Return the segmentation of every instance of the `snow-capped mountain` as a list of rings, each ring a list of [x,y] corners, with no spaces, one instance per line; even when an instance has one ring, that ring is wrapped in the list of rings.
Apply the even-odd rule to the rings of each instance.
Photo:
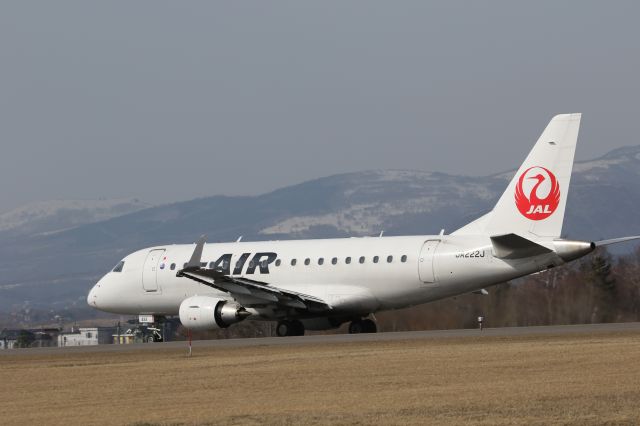
[[[299,184],[254,197],[236,197],[216,196],[148,208],[58,232],[16,237],[0,233],[0,312],[30,299],[32,306],[62,307],[74,303],[84,307],[86,293],[93,283],[123,256],[137,249],[157,244],[190,243],[206,232],[209,242],[236,240],[241,234],[245,239],[274,239],[377,235],[438,234],[442,228],[449,233],[489,211],[513,175],[513,171],[482,177],[456,176],[446,174],[415,171],[368,171],[331,176]],[[575,163],[563,231],[567,238],[596,240],[640,233],[640,215],[635,214],[640,204],[640,145],[613,150],[597,160]]]
[[[472,212],[476,210],[478,205],[493,200],[495,192],[474,178],[458,177],[437,173],[392,170],[394,171],[373,171],[336,176],[343,188],[337,189],[333,195],[341,205],[324,212],[320,211],[314,214],[289,217],[259,231],[264,236],[276,235],[305,236],[313,235],[314,229],[323,227],[333,229],[338,233],[357,236],[362,235],[370,235],[387,230],[395,230],[407,217],[424,214],[433,214],[456,203],[460,207],[468,207]]]
[[[149,205],[136,198],[125,198],[121,199],[75,200],[56,200],[31,203],[0,215],[0,233],[9,233],[16,235],[57,232],[82,225],[105,220],[150,207]]]

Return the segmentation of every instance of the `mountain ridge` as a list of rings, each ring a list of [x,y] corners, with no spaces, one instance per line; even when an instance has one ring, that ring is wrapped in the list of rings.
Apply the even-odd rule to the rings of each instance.
[[[131,197],[129,198],[80,200],[50,200],[30,203],[0,214],[0,234],[23,235],[58,232],[73,228],[81,225],[98,222],[150,207],[150,205],[141,201],[137,198]]]

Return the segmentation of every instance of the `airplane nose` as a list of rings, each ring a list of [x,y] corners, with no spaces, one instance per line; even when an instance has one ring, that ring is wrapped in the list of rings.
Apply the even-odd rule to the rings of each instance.
[[[98,284],[96,284],[90,291],[88,294],[87,298],[87,302],[89,306],[93,307],[97,307],[97,290]]]

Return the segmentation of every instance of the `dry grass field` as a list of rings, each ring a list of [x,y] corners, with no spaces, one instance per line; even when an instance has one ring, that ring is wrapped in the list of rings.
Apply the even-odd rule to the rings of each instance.
[[[562,336],[449,338],[388,342],[341,343],[332,345],[266,346],[247,348],[196,348],[192,358],[185,357],[185,350],[164,350],[116,353],[69,353],[33,355],[8,355],[0,358],[0,424],[186,424],[461,424],[640,424],[640,332],[625,333]]]

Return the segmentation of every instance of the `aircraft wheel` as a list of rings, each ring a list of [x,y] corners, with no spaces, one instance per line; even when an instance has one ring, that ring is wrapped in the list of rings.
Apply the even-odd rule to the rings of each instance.
[[[304,335],[305,331],[304,326],[301,321],[295,320],[283,320],[278,322],[276,329],[276,333],[278,337],[291,336],[300,336]]]
[[[279,337],[290,336],[293,328],[293,326],[291,322],[287,320],[281,320],[283,321],[279,321],[276,327],[276,335]]]
[[[376,333],[377,331],[377,325],[373,320],[369,319],[364,319],[366,320],[362,320],[363,328],[363,333]]]
[[[372,333],[377,333],[377,327],[376,323],[372,320],[368,319],[360,320],[355,320],[350,323],[349,328],[349,334]]]
[[[302,322],[297,320],[293,320],[292,322],[291,320],[292,328],[292,334],[289,335],[298,336],[302,336],[305,334],[305,330],[304,326]]]
[[[355,320],[350,323],[348,331],[349,331],[349,334],[358,334],[363,333],[363,321],[361,320]]]

